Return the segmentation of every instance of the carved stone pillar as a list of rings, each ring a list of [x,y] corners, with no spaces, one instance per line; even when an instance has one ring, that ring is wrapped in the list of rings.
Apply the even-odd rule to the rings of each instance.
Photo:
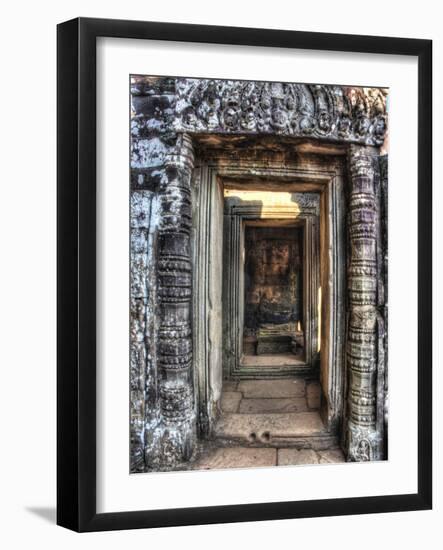
[[[380,334],[378,307],[378,261],[377,244],[379,237],[379,210],[377,194],[378,157],[372,148],[352,145],[349,152],[350,187],[348,226],[349,230],[348,305],[349,309],[347,343],[348,393],[348,418],[346,440],[348,460],[353,461],[378,460],[383,458],[383,435],[377,408],[378,378],[378,345]]]
[[[166,465],[173,465],[183,460],[189,459],[192,453],[195,440],[195,421],[192,364],[191,304],[192,284],[191,277],[192,271],[190,242],[191,220],[191,178],[194,160],[191,138],[185,134],[179,134],[174,138],[175,142],[164,157],[163,174],[159,189],[160,207],[158,242],[158,260],[157,279],[159,311],[158,318],[158,345],[157,349],[161,427],[161,461]]]

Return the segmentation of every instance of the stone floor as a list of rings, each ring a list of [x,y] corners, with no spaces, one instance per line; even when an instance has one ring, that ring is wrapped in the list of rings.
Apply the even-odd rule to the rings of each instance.
[[[221,401],[222,415],[216,427],[216,440],[209,445],[202,447],[196,458],[190,465],[191,469],[219,469],[337,463],[345,462],[344,455],[338,447],[336,438],[327,433],[319,414],[321,388],[318,382],[292,378],[291,379],[257,380],[224,383]]]
[[[311,449],[279,448],[224,447],[220,448],[215,447],[213,448],[204,450],[192,465],[192,470],[204,469],[254,468],[261,467],[322,464],[341,463],[345,462],[344,455],[340,449],[332,449],[321,451],[315,451]]]
[[[318,411],[320,404],[320,384],[316,381],[309,381],[299,378],[264,380],[229,381],[224,383],[223,388],[221,402],[222,411],[226,413],[256,413],[260,414],[273,413],[296,413],[310,411]]]

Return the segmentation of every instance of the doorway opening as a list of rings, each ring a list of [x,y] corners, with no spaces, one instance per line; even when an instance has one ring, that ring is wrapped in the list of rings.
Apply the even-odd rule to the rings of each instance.
[[[216,426],[216,440],[226,443],[280,448],[317,443],[321,446],[332,444],[320,414],[321,397],[320,374],[319,299],[320,275],[319,271],[320,243],[320,194],[313,192],[287,192],[284,186],[270,180],[268,189],[248,186],[224,188],[224,233],[225,241],[223,250],[224,282],[223,300],[224,338],[224,375],[221,400],[221,413]]]
[[[343,289],[344,282],[342,253],[344,249],[343,182],[341,172],[342,160],[337,158],[301,157],[287,162],[282,176],[281,162],[255,161],[253,168],[221,153],[201,149],[202,158],[195,171],[193,189],[193,325],[195,380],[198,420],[198,434],[203,454],[215,448],[223,466],[230,455],[272,456],[282,465],[290,454],[299,457],[296,451],[303,451],[309,463],[320,461],[320,453],[332,451],[339,445],[339,420],[342,409]]]
[[[318,375],[320,352],[321,285],[319,264],[320,252],[320,194],[312,192],[288,192],[276,189],[272,190],[236,189],[224,188],[223,301],[224,379],[242,378],[282,377],[292,375]]]
[[[244,254],[244,307],[243,352],[240,363],[244,366],[273,367],[302,364],[304,355],[303,312],[303,227],[284,220],[278,221],[257,220],[245,223]]]

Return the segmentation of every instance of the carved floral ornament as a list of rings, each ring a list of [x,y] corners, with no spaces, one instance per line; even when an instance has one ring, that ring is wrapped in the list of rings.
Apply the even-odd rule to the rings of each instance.
[[[387,89],[379,88],[368,88],[246,81],[176,78],[175,83],[175,104],[173,108],[172,122],[175,131],[235,133],[268,133],[342,140],[370,145],[382,145],[387,129]],[[133,95],[145,95],[152,86],[152,80],[145,86],[142,81],[134,84],[132,91]]]

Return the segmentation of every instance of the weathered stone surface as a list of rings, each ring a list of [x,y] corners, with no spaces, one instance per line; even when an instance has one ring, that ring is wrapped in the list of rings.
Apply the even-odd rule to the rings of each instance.
[[[321,139],[358,142],[368,144],[382,144],[387,126],[386,101],[387,91],[379,88],[356,88],[335,86],[243,81],[181,78],[177,80],[178,97],[174,125],[176,130],[201,132],[277,134],[314,137]]]
[[[345,457],[341,449],[329,449],[331,450],[318,451],[319,463],[341,463],[346,462]]]
[[[316,409],[320,409],[321,391],[321,385],[317,382],[311,382],[307,384],[306,389],[307,404],[309,408]]]
[[[307,405],[305,397],[298,398],[294,397],[295,398],[277,398],[265,399],[259,398],[243,399],[240,404],[239,413],[272,413],[295,412],[307,411]]]
[[[158,344],[157,348],[159,379],[159,397],[162,427],[161,453],[164,464],[172,466],[191,457],[196,439],[196,425],[194,415],[194,395],[192,365],[191,281],[191,257],[190,242],[191,220],[191,176],[194,157],[192,143],[188,135],[170,136],[170,143],[164,158],[165,175],[160,188],[160,215],[159,219],[157,283],[158,293]]]
[[[229,413],[222,416],[216,426],[216,436],[225,439],[239,439],[247,441],[251,443],[259,442],[266,443],[272,442],[273,438],[293,438],[317,435],[323,433],[325,429],[318,412],[301,412],[299,413],[246,414],[235,414]]]
[[[216,469],[237,468],[266,467],[275,466],[277,462],[277,450],[270,448],[258,448],[236,447],[218,448],[210,450],[208,453],[204,453],[196,462],[193,466],[193,469]]]
[[[237,390],[242,392],[245,398],[274,398],[297,397],[303,397],[305,394],[305,384],[304,380],[298,379],[279,379],[277,380],[254,380],[240,381]]]
[[[221,407],[223,412],[229,413],[233,413],[238,412],[240,402],[242,398],[242,392],[223,392],[221,399]]]
[[[256,351],[257,355],[272,354],[276,354],[287,353],[291,351],[292,347],[292,341],[290,337],[281,337],[263,338],[258,335],[258,341]]]
[[[378,371],[377,361],[379,336],[379,323],[382,319],[378,307],[378,290],[377,279],[380,271],[379,264],[383,260],[379,257],[377,243],[379,228],[379,207],[376,190],[379,175],[378,158],[367,148],[359,146],[351,146],[349,154],[350,176],[350,197],[349,201],[350,219],[350,257],[348,273],[349,321],[347,340],[348,390],[349,418],[346,436],[348,459],[356,461],[380,460],[384,454],[383,445],[383,410],[378,418],[376,403],[377,399]]]
[[[132,141],[131,168],[137,169],[138,168],[151,168],[160,166],[164,163],[168,150],[163,141],[156,137],[149,139],[140,139],[133,137]]]
[[[278,466],[297,465],[305,464],[306,465],[319,463],[319,457],[317,453],[313,450],[307,449],[298,450],[294,448],[290,448],[288,449],[278,449]]]
[[[295,366],[304,364],[303,357],[301,354],[295,356],[293,352],[289,353],[274,355],[270,354],[262,355],[243,355],[241,359],[241,365],[244,367],[264,367],[262,368],[270,367],[275,368],[273,367]]]
[[[231,381],[227,380],[229,381],[223,381],[223,391],[229,392],[238,390],[237,389],[238,383],[237,381]]]

